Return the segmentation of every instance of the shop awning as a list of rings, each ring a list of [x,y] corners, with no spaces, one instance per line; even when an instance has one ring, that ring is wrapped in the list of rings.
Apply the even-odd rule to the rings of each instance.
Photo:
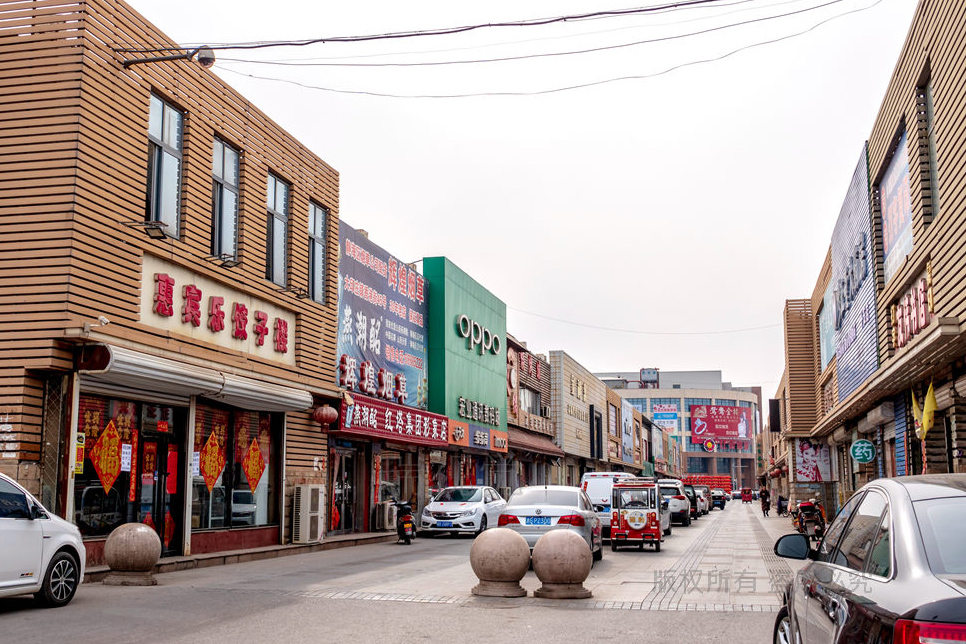
[[[516,429],[512,427],[508,427],[508,445],[510,450],[528,451],[555,457],[564,457],[564,451],[555,444],[550,438]]]
[[[303,411],[313,407],[313,396],[308,390],[264,381],[178,361],[114,345],[84,345],[80,351],[77,362],[83,390],[89,384],[91,389],[110,388],[119,393],[126,389],[148,396],[155,394],[167,398],[177,398],[195,395],[221,401],[240,408],[257,411]]]

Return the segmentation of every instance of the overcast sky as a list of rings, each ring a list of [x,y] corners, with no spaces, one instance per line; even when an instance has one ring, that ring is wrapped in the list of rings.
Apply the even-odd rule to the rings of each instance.
[[[538,353],[563,349],[591,371],[674,370],[720,370],[733,385],[762,386],[766,397],[774,394],[784,366],[782,314],[785,299],[810,297],[863,142],[869,136],[916,6],[909,0],[716,0],[697,7],[539,26],[492,27],[458,34],[255,50],[218,51],[214,71],[341,173],[340,216],[349,225],[369,231],[371,240],[406,262],[444,254],[507,304],[508,331]],[[572,0],[549,2],[328,2],[284,0],[135,0],[130,4],[180,44],[282,41],[415,31],[653,6],[618,0]],[[331,64],[448,62],[485,59],[485,63],[409,66],[333,66]],[[252,64],[240,60],[328,63],[311,66]]]

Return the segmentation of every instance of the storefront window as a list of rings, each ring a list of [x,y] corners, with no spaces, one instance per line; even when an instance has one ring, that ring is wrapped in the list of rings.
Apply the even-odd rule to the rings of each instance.
[[[270,525],[278,522],[273,483],[276,473],[272,446],[273,442],[272,413],[223,409],[199,404],[197,408],[192,463],[192,529],[203,529]]]
[[[183,465],[180,456],[182,452],[186,409],[83,395],[79,399],[79,438],[83,436],[82,464],[74,467],[74,492],[75,522],[84,536],[106,536],[119,525],[130,522],[142,522],[157,530],[162,541],[164,554],[176,553],[180,549],[182,530],[180,519],[183,507],[182,480]]]
[[[408,501],[412,503],[416,502],[416,486],[418,471],[416,453],[385,450],[380,453],[380,487],[379,498],[380,502],[394,499]]]

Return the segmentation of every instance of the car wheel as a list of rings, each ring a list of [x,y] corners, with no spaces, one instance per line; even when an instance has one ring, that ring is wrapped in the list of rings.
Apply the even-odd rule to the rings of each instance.
[[[661,550],[661,543],[660,541],[656,541],[654,545],[655,545],[655,552],[659,553]]]
[[[74,595],[80,582],[78,565],[73,557],[65,552],[59,552],[52,558],[45,575],[41,591],[34,596],[47,606],[56,607],[65,605],[70,602]]]
[[[691,522],[691,520],[690,516],[686,516],[683,522],[683,525],[686,527],[690,526]]]
[[[601,561],[603,557],[603,546],[601,541],[601,546],[597,550],[592,552],[592,557],[593,561]],[[613,546],[613,541],[612,544]]]
[[[773,640],[774,644],[792,644],[793,640],[792,637],[790,617],[788,611],[787,606],[783,606],[777,615],[774,630]]]
[[[481,534],[486,530],[487,526],[487,518],[486,514],[483,514],[480,521],[480,526],[477,535]]]
[[[611,548],[612,552],[616,552],[618,551],[618,547],[617,542],[615,539],[611,539],[610,544],[611,542]]]
[[[668,527],[664,532],[665,537],[666,536],[670,536],[672,532],[672,529],[670,523]]]

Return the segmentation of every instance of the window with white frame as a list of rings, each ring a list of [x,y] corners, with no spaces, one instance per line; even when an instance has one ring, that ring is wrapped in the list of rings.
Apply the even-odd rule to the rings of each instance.
[[[160,98],[152,94],[150,98],[149,123],[149,148],[146,211],[145,215],[146,221],[157,221],[165,224],[164,233],[176,238],[179,234],[183,123],[183,114],[177,109]]]
[[[237,253],[238,212],[239,188],[239,152],[216,137],[213,146],[212,242],[211,247],[212,255],[235,260]]]
[[[268,216],[267,239],[266,278],[278,285],[286,286],[286,262],[289,192],[289,185],[269,172],[267,188],[267,212]]]
[[[325,291],[326,283],[326,238],[328,211],[324,208],[313,203],[309,204],[309,265],[310,273],[309,286],[311,299],[324,304],[326,295]]]

